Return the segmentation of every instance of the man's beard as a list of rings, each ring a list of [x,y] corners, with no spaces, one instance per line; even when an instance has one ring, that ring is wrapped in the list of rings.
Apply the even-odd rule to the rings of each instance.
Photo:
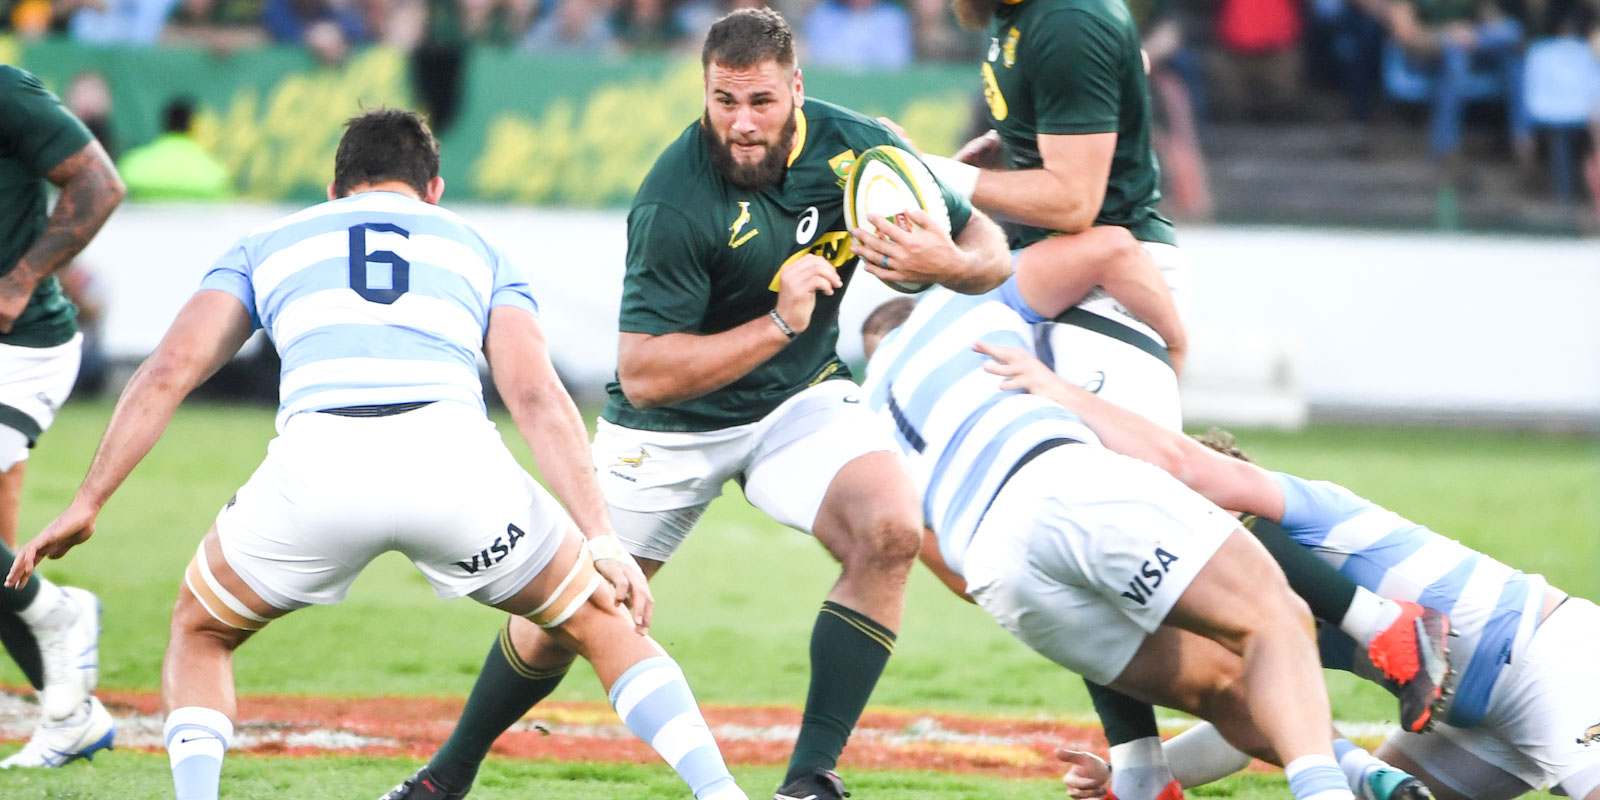
[[[795,138],[797,129],[796,115],[791,114],[779,134],[777,141],[761,142],[767,146],[764,156],[753,164],[742,164],[735,160],[732,151],[732,143],[723,140],[713,127],[708,115],[703,115],[701,129],[702,138],[713,166],[724,178],[738,188],[749,191],[760,190],[777,185],[782,179]],[[756,142],[741,142],[748,145]]]
[[[986,29],[1000,4],[1000,0],[953,0],[954,7],[958,20],[963,28],[969,30],[982,30]]]

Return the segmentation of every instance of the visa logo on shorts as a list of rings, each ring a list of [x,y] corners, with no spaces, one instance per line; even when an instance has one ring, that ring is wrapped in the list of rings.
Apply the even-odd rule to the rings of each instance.
[[[474,574],[500,563],[526,534],[514,524],[507,524],[507,536],[497,536],[490,546],[473,555],[471,561],[460,561],[454,562],[469,574]]]
[[[1147,604],[1149,598],[1161,584],[1166,573],[1170,571],[1170,564],[1178,560],[1178,557],[1159,547],[1155,551],[1153,560],[1147,560],[1142,564],[1141,571],[1128,582],[1128,589],[1120,594],[1142,606]]]

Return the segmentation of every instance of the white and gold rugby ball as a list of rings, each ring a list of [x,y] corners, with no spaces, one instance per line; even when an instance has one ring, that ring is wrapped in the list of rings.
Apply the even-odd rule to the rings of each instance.
[[[885,217],[902,229],[909,231],[913,226],[907,214],[910,209],[919,208],[926,212],[945,233],[950,231],[949,212],[942,193],[932,173],[914,153],[891,145],[880,145],[863,152],[849,169],[844,189],[845,219],[850,228],[870,228],[867,215],[874,214]],[[892,288],[905,293],[915,293],[927,289],[931,284],[893,281],[884,281]]]

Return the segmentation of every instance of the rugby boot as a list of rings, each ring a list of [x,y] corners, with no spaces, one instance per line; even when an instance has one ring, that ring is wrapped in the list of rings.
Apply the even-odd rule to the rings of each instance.
[[[1364,777],[1362,790],[1358,795],[1365,800],[1431,800],[1434,796],[1425,784],[1413,776],[1394,767],[1386,766],[1370,770]]]
[[[389,792],[381,796],[378,800],[460,800],[467,796],[470,786],[459,789],[446,788],[433,774],[430,768],[425,765]]]
[[[48,768],[59,767],[79,759],[91,759],[100,750],[113,749],[116,730],[114,720],[97,698],[90,696],[78,715],[70,715],[66,721],[43,720],[23,749],[0,762],[0,769],[25,768]],[[74,720],[70,717],[82,715],[82,720]]]
[[[1391,625],[1374,637],[1368,647],[1368,658],[1381,674],[1388,687],[1400,699],[1400,724],[1407,732],[1420,733],[1429,728],[1435,712],[1442,704],[1449,691],[1447,684],[1450,675],[1448,655],[1449,618],[1441,612],[1407,601],[1400,601],[1401,613]]]
[[[835,772],[819,767],[778,790],[774,795],[773,800],[841,800],[851,795],[845,790],[842,781]]]
[[[89,591],[72,587],[61,587],[62,598],[60,607],[49,615],[48,621],[31,629],[39,647],[44,675],[44,687],[39,691],[40,703],[46,722],[60,721],[76,713],[89,698],[98,682],[98,640],[100,632],[100,605],[97,597]]]

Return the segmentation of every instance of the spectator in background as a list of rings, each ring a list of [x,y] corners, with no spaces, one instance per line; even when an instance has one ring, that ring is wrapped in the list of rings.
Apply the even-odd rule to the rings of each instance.
[[[1308,62],[1314,77],[1322,77],[1324,84],[1336,87],[1346,99],[1346,118],[1353,122],[1364,123],[1371,122],[1381,90],[1381,52],[1385,33],[1383,21],[1387,13],[1385,0],[1313,0],[1308,6]]]
[[[83,123],[114,162],[121,152],[117,145],[111,118],[113,98],[109,84],[103,74],[97,71],[91,70],[76,74],[68,84],[63,96],[63,105]]]
[[[262,20],[268,34],[275,42],[303,45],[325,64],[342,63],[352,45],[366,42],[369,38],[369,32],[359,14],[347,6],[328,0],[267,0]]]
[[[194,107],[192,100],[180,97],[169,101],[163,112],[163,133],[155,140],[129,152],[118,165],[130,198],[140,200],[220,200],[229,198],[233,192],[228,170],[195,140],[192,134]]]
[[[981,37],[962,30],[956,23],[951,5],[944,0],[911,0],[910,4],[913,20],[913,38],[915,57],[920,61],[951,61],[966,62],[976,59],[980,51]]]
[[[823,0],[805,15],[801,38],[806,44],[808,60],[811,65],[838,67],[861,70],[876,69],[898,69],[910,64],[913,56],[913,38],[911,18],[904,9],[885,0]]]
[[[1208,85],[1214,111],[1218,117],[1265,120],[1299,117],[1303,80],[1301,48],[1302,21],[1300,8],[1294,0],[1220,0],[1215,26],[1215,47],[1209,55]]]
[[[81,358],[78,373],[69,398],[76,399],[99,396],[104,390],[107,382],[108,368],[101,331],[103,318],[103,293],[91,270],[84,267],[81,258],[75,258],[71,263],[56,272],[56,276],[65,294],[77,308],[77,320],[82,339]]]
[[[162,35],[162,43],[205,47],[214,51],[227,52],[262,46],[267,43],[268,37],[261,24],[264,14],[265,0],[180,0]]]
[[[618,43],[633,52],[659,52],[673,49],[683,41],[683,33],[674,14],[670,13],[666,0],[620,0],[612,17],[612,27]]]
[[[1432,156],[1445,164],[1448,173],[1459,172],[1466,84],[1472,71],[1489,71],[1501,79],[1511,141],[1519,166],[1530,170],[1535,155],[1531,123],[1522,100],[1521,53],[1524,25],[1491,0],[1389,0],[1389,29],[1396,40],[1404,49],[1411,68],[1431,74],[1434,80],[1429,141]]]
[[[453,125],[461,106],[467,50],[474,45],[505,47],[519,41],[529,29],[539,8],[539,0],[427,0],[426,17],[420,44],[411,50],[410,75],[414,95],[425,111],[433,131],[442,134]]]
[[[617,46],[607,17],[613,5],[613,0],[550,0],[549,8],[543,9],[521,43],[522,49],[533,52],[563,52],[593,55],[608,55],[616,52]]]
[[[82,43],[102,45],[128,45],[147,46],[156,44],[169,16],[177,4],[177,0],[94,0],[94,2],[84,2],[71,16],[69,28],[72,39]]]
[[[1172,0],[1129,0],[1128,4],[1141,35],[1141,43],[1148,60],[1148,76],[1152,105],[1152,142],[1157,154],[1164,182],[1163,199],[1174,216],[1190,220],[1207,220],[1213,215],[1214,207],[1199,142],[1190,78],[1179,65],[1189,65],[1192,74],[1192,54],[1184,49],[1182,27]]]
[[[7,26],[20,37],[29,40],[37,40],[49,33],[54,20],[55,12],[49,0],[19,0],[5,8],[5,16],[3,28]]]

